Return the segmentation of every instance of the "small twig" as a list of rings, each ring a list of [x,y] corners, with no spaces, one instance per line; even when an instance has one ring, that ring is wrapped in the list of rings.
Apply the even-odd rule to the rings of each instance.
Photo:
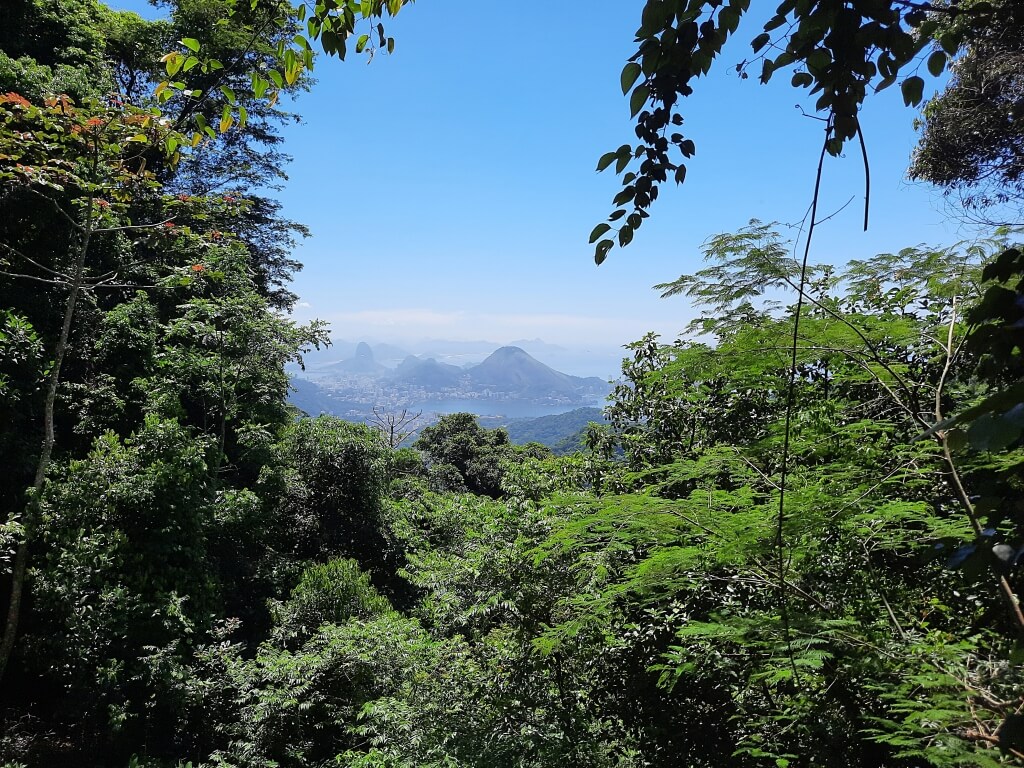
[[[824,223],[835,217],[849,206],[855,198],[855,196],[851,196],[847,201],[832,213],[822,219],[818,220],[817,224],[819,225]]]
[[[881,599],[885,607],[890,619],[897,630],[901,639],[906,640],[907,636],[897,618],[887,599],[883,593],[880,594]]]
[[[0,247],[3,247],[16,256],[49,273],[65,280],[71,280],[68,276],[50,268],[36,261],[7,243],[0,242]]]
[[[68,286],[71,282],[71,278],[66,278],[59,280],[45,278],[28,274],[11,272],[4,270],[0,270],[0,275],[2,275],[18,279],[26,279],[47,284],[64,286]]]
[[[756,465],[740,452],[739,448],[733,446],[733,449],[739,458],[759,475],[764,481],[777,490],[780,490],[779,486],[758,467]]]
[[[162,221],[137,225],[128,225],[104,228],[98,228],[93,231],[97,234],[102,234],[120,231],[135,230],[154,228],[168,225],[173,223],[175,217],[171,217]]]
[[[48,202],[76,231],[83,232],[85,228],[62,208],[57,202],[48,196],[29,186],[18,187],[18,191],[27,192],[32,194]]]
[[[988,735],[983,733],[979,730],[969,730],[964,733],[964,738],[971,741],[981,741],[998,746],[1016,757],[1020,759],[1024,759],[1024,753],[1013,748],[1002,745],[998,737]]]
[[[900,465],[892,470],[884,477],[855,499],[846,504],[833,514],[833,518],[837,516],[866,497],[899,471],[909,466],[909,462]]]

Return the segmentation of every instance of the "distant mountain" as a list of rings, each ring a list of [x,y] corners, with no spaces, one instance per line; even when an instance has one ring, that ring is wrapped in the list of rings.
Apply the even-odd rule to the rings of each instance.
[[[542,363],[518,347],[503,347],[493,352],[480,364],[464,368],[427,358],[408,356],[393,370],[378,362],[369,344],[360,342],[351,358],[302,371],[290,370],[296,381],[315,382],[330,401],[320,400],[307,386],[291,400],[310,413],[328,412],[347,418],[360,418],[374,407],[425,407],[437,412],[453,406],[478,413],[509,414],[549,413],[553,410],[593,405],[602,401],[611,391],[610,385],[597,377],[583,378],[562,373]]]
[[[331,346],[318,350],[313,350],[303,356],[307,368],[314,370],[320,370],[328,368],[332,365],[349,360],[356,357],[360,354],[360,347],[365,345],[370,347],[374,360],[388,367],[393,367],[409,355],[409,351],[392,344],[363,342],[359,343],[339,339],[332,341]]]
[[[483,341],[458,341],[431,339],[405,342],[397,344],[366,340],[373,353],[374,360],[388,368],[396,368],[410,353],[421,359],[433,358],[440,362],[467,368],[480,363],[501,344]],[[506,345],[520,348],[533,357],[563,372],[580,376],[595,373],[607,378],[617,375],[623,355],[619,347],[598,348],[593,346],[573,348],[547,343],[540,339],[523,339]],[[322,370],[326,375],[330,374],[329,366],[353,358],[356,354],[358,343],[342,339],[334,339],[331,346],[320,350],[313,350],[304,356],[306,370],[315,377]],[[296,372],[301,369],[293,364],[288,370]]]
[[[497,420],[480,419],[484,425],[490,427],[501,425],[505,427],[512,442],[518,444],[537,442],[547,446],[560,456],[580,450],[582,440],[587,426],[590,422],[607,423],[601,408],[576,408],[565,413],[531,418],[524,418],[509,420],[502,424],[490,423]]]
[[[495,351],[481,363],[467,370],[469,381],[479,390],[489,390],[517,395],[521,397],[543,398],[558,397],[577,399],[605,395],[609,390],[608,384],[595,377],[581,378],[559,372],[540,362],[519,347],[507,346]]]
[[[323,372],[335,372],[349,374],[370,375],[374,376],[381,375],[388,369],[376,361],[371,347],[366,342],[360,342],[357,346],[353,357],[319,368]]]
[[[409,351],[401,347],[387,343],[374,343],[369,346],[371,346],[375,360],[389,367],[393,367],[401,362],[410,355]]]
[[[351,357],[355,354],[357,344],[343,340],[333,341],[330,346],[311,350],[303,356],[306,367],[310,369],[318,369],[330,364],[336,363]]]
[[[411,355],[406,357],[389,378],[396,382],[422,387],[431,391],[439,391],[456,387],[465,374],[464,370],[456,366],[440,363],[433,358],[421,359]]]
[[[288,396],[289,403],[295,406],[305,413],[314,417],[324,414],[337,414],[337,406],[318,385],[304,379],[292,377],[290,381],[292,390]]]

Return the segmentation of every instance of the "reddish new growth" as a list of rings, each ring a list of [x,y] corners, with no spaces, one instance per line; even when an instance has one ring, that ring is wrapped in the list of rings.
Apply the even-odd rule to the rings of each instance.
[[[169,221],[167,221],[162,223],[165,228],[172,228],[175,226],[173,222]]]
[[[109,208],[110,204],[109,202],[103,199],[96,199],[95,204],[100,208],[105,209]]]
[[[225,195],[224,197],[223,195],[223,200],[228,203],[235,202],[236,198],[233,196],[229,195]]]
[[[219,230],[213,230],[210,234],[211,240],[220,240],[223,235]]]
[[[181,194],[177,195],[177,200],[184,202],[190,200],[190,196],[186,194]]]
[[[0,104],[7,103],[24,107],[31,107],[31,103],[26,98],[15,92],[9,92],[4,94],[0,94]]]
[[[194,264],[191,268],[193,272],[201,272],[205,269],[204,265],[200,264]]]

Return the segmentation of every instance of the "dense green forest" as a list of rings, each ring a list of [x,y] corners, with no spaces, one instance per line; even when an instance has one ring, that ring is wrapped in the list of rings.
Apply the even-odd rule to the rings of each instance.
[[[327,340],[325,327],[288,320],[294,241],[305,234],[269,195],[284,181],[279,97],[307,87],[312,37],[327,54],[343,54],[350,29],[373,22],[351,47],[394,48],[376,19],[399,12],[404,2],[318,2],[306,20],[286,1],[166,0],[167,20],[150,22],[91,0],[9,0],[0,7],[0,612],[0,766],[431,767],[989,766],[1024,763],[1024,618],[1018,603],[1024,542],[1022,342],[1024,261],[1011,229],[991,227],[990,238],[955,247],[902,247],[837,266],[802,262],[777,228],[760,222],[707,240],[704,268],[659,287],[668,296],[686,296],[699,316],[674,344],[649,336],[631,345],[603,424],[589,427],[579,450],[560,456],[456,413],[423,430],[412,447],[394,448],[380,431],[330,418],[304,418],[287,405],[286,365]],[[761,77],[795,63],[794,86],[821,89],[829,153],[855,146],[857,109],[876,80],[901,77],[907,103],[920,102],[920,77],[905,70],[921,54],[933,75],[958,58],[949,88],[929,105],[912,175],[958,192],[976,214],[1021,201],[1021,23],[1018,3],[785,2],[753,48],[772,43]],[[692,141],[663,135],[676,104],[734,31],[749,3],[649,1],[644,8],[638,53],[622,73],[643,144],[601,159],[625,176],[616,214],[594,231],[599,256],[631,239],[665,179],[681,176],[669,144],[689,157]]]

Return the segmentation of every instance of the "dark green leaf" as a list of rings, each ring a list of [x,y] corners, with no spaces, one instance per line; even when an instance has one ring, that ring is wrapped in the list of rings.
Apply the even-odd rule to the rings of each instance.
[[[1001,414],[988,413],[979,417],[969,426],[967,433],[972,447],[980,451],[996,452],[1004,449],[1020,438],[1021,434],[1021,425],[1014,420]]]
[[[920,77],[915,75],[908,78],[902,82],[901,89],[904,101],[907,106],[915,106],[921,102],[923,94],[924,80]]]
[[[950,32],[940,36],[939,43],[942,49],[950,56],[955,55],[959,49],[960,45],[960,36]]]
[[[642,72],[641,66],[635,62],[630,62],[623,68],[620,79],[622,91],[624,95],[629,92]]]
[[[630,97],[630,103],[631,117],[635,117],[641,110],[647,102],[650,94],[650,90],[647,86],[641,85],[634,90]]]
[[[939,76],[945,68],[947,60],[947,56],[945,52],[941,51],[934,51],[929,57],[927,61],[927,67],[929,72],[934,76]]]
[[[599,223],[592,231],[589,240],[591,244],[596,242],[602,235],[611,229],[610,225],[606,223]]]
[[[609,152],[602,155],[598,162],[596,169],[599,173],[604,170],[616,160],[617,156],[617,152],[613,151],[614,152]]]

